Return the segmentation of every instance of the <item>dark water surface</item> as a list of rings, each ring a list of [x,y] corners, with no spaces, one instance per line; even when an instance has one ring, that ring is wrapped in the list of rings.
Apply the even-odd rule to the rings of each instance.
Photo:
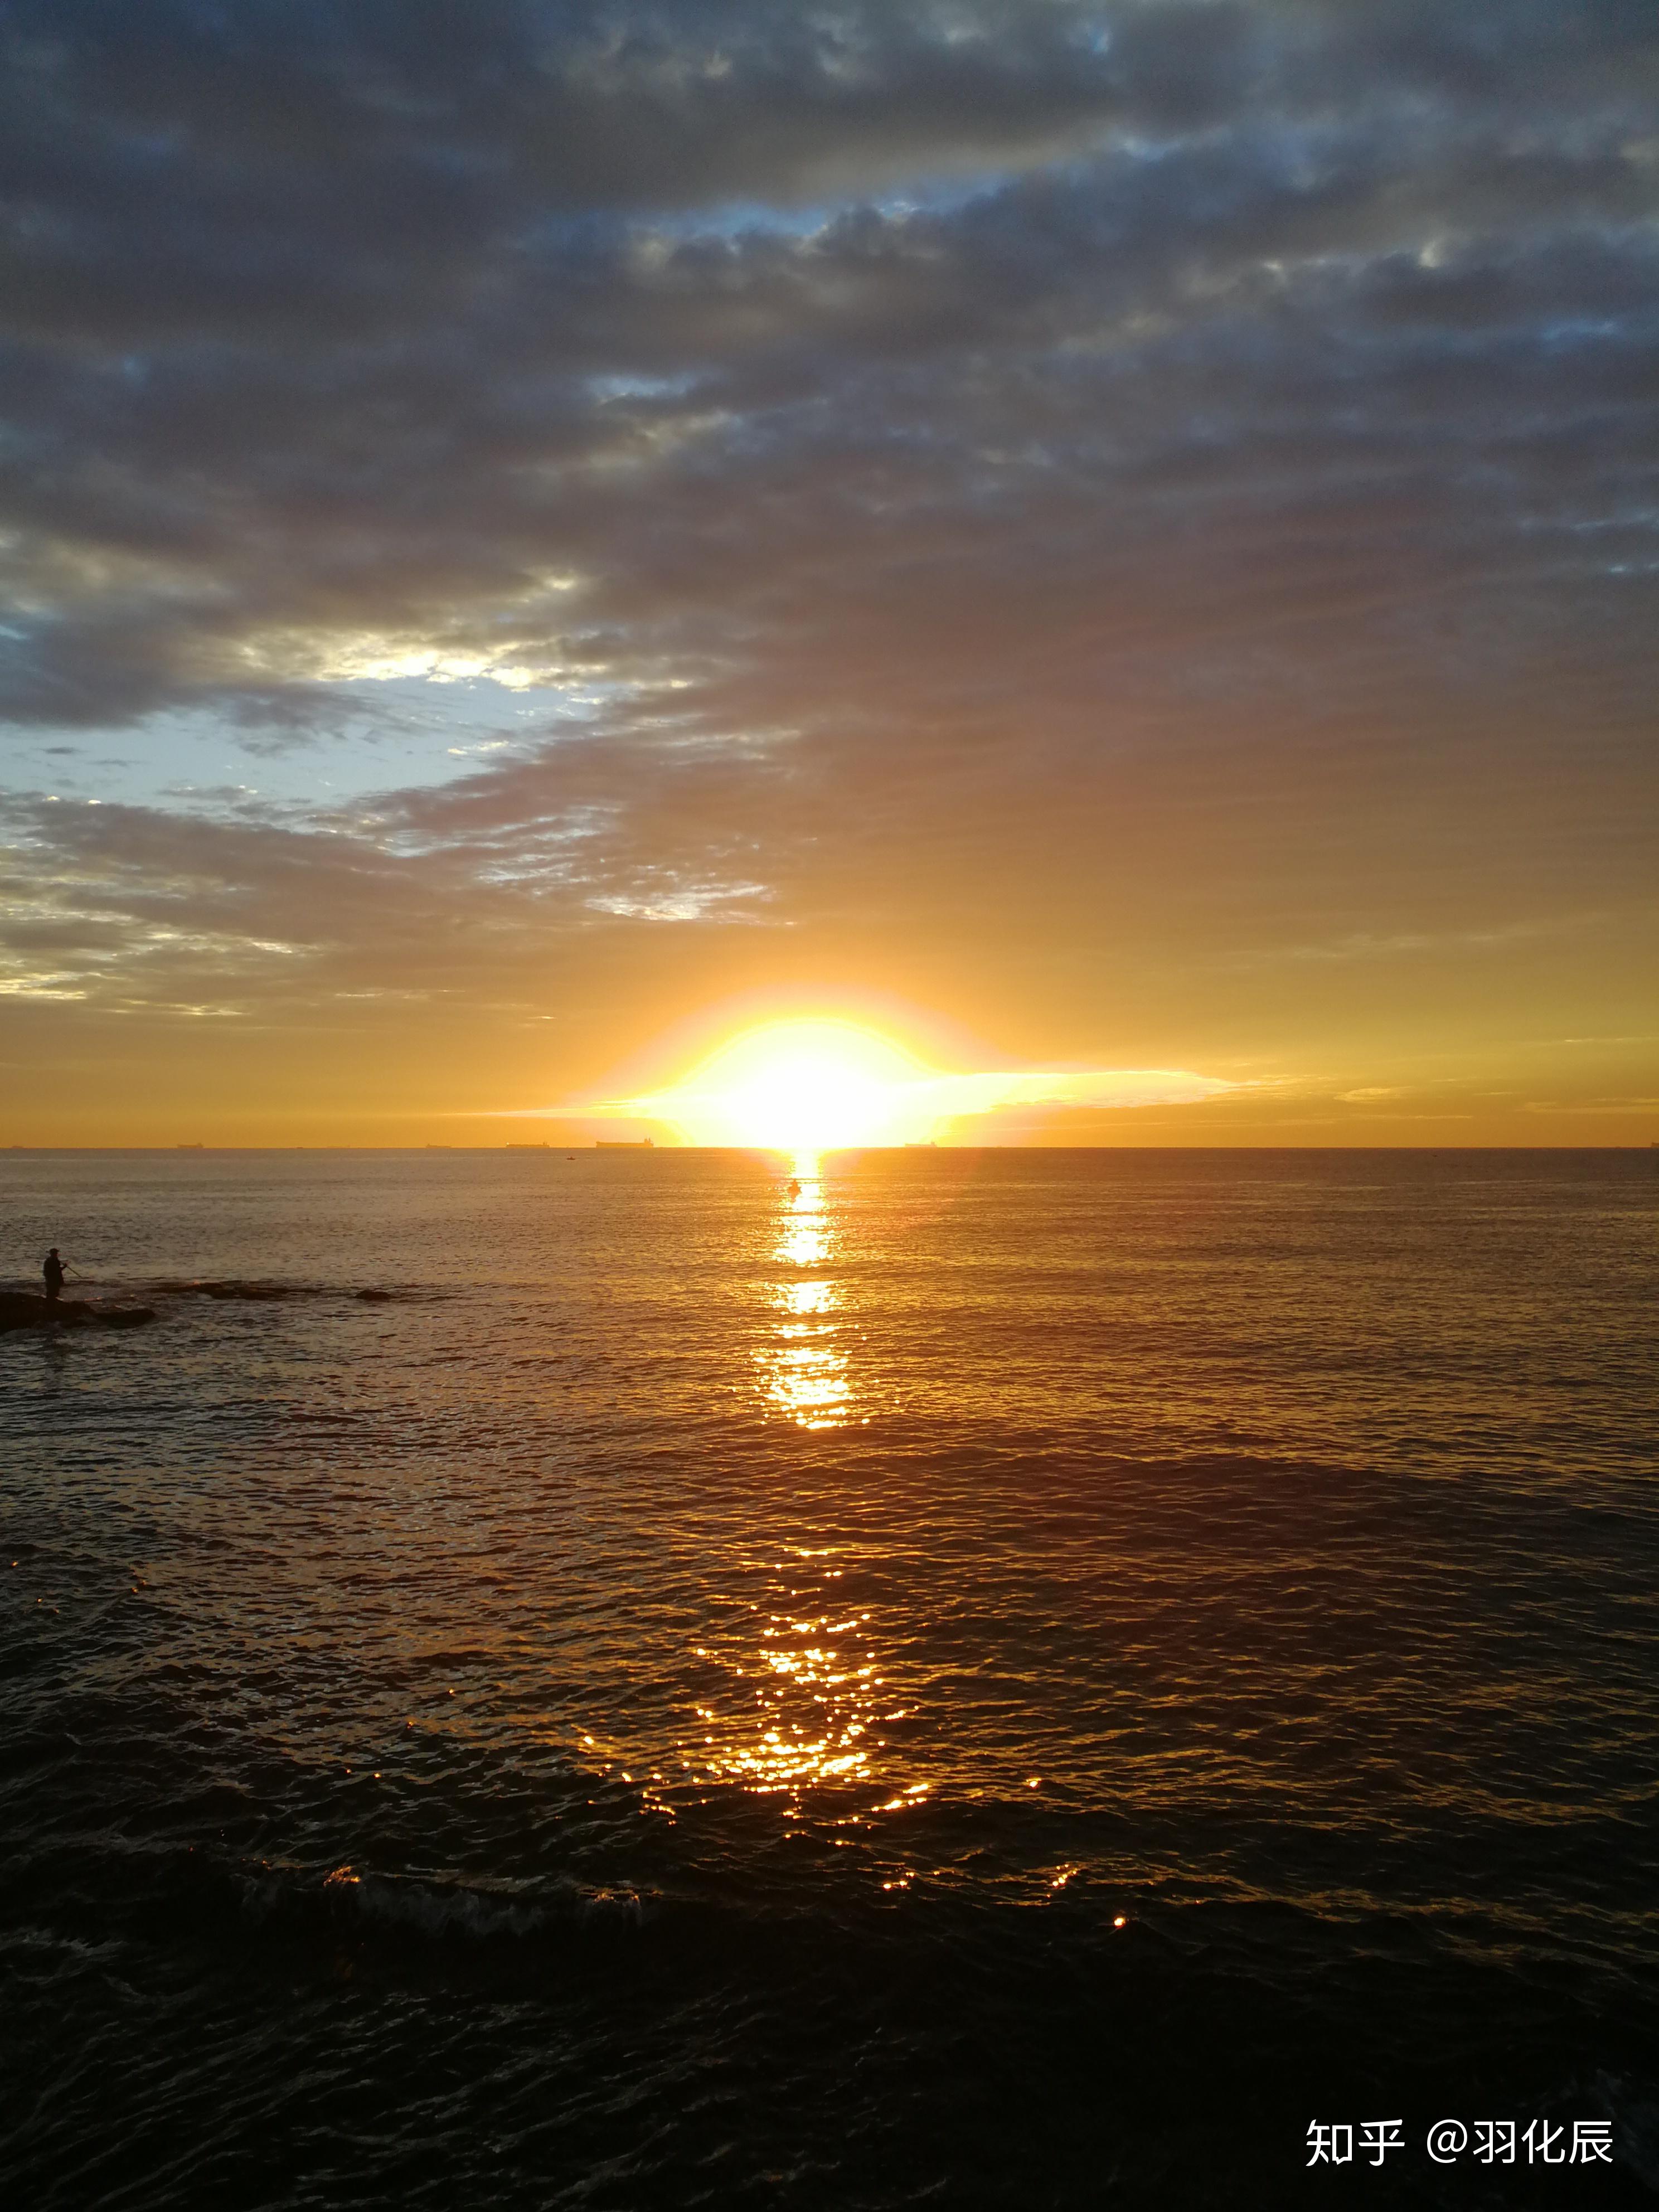
[[[831,1158],[790,1199],[787,1164],[724,1154],[0,1155],[7,1267],[21,1282],[56,1242],[109,1294],[142,1291],[161,1311],[146,1331],[0,1337],[0,2191],[7,2208],[946,2207],[1650,2204],[1659,2179],[1659,1516],[1654,1509],[1658,1176],[1646,1154],[917,1152]],[[1424,2131],[1439,2119],[1612,2123],[1615,2165],[1429,2159]],[[1401,2118],[1401,2149],[1309,2170],[1309,2124]],[[284,1290],[281,1298],[191,1293],[200,1279]]]

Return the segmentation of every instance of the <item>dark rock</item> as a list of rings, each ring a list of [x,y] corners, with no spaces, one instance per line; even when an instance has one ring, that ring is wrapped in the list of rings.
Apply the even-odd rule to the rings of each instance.
[[[99,1327],[126,1328],[155,1320],[155,1310],[147,1307],[101,1307],[82,1301],[67,1300],[50,1301],[41,1296],[27,1293],[0,1292],[0,1331],[29,1328]]]

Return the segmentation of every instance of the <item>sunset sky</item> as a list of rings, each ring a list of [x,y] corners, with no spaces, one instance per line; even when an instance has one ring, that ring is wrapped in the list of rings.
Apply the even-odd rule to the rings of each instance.
[[[1659,1135],[1655,644],[1659,630],[1659,18],[1650,0],[1270,0],[1215,5],[673,0],[673,3],[16,0],[0,18],[0,1143],[498,1143],[532,1109],[647,1097],[750,1024],[813,1016],[866,1024],[930,1070],[1003,1081],[957,1097],[958,1139],[1175,1144],[1644,1144]]]

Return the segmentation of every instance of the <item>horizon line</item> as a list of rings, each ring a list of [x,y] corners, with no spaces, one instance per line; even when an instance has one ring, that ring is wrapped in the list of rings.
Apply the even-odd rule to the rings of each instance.
[[[0,1144],[0,1158],[8,1154],[142,1152],[171,1156],[199,1152],[444,1152],[493,1155],[544,1152],[574,1156],[578,1152],[619,1150],[654,1158],[685,1154],[794,1158],[800,1148],[785,1145],[635,1145],[587,1139],[577,1143],[466,1145],[428,1142],[400,1145],[327,1143],[220,1144],[205,1142],[81,1145]],[[819,1158],[923,1151],[950,1153],[1123,1152],[1636,1152],[1659,1151],[1659,1139],[1619,1143],[1363,1144],[1350,1142],[1275,1144],[1249,1142],[1225,1144],[951,1144],[937,1142],[838,1146],[811,1148]]]

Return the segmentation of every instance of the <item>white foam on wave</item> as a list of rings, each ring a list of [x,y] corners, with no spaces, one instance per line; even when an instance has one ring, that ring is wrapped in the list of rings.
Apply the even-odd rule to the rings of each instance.
[[[586,1888],[573,1881],[559,1881],[529,1894],[429,1880],[367,1872],[343,1864],[318,1879],[314,1870],[270,1867],[241,1878],[244,1910],[258,1922],[286,1910],[327,1904],[386,1926],[413,1930],[433,1940],[459,1936],[473,1940],[526,1939],[573,1927],[642,1927],[653,1915],[653,1906],[631,1889]]]

